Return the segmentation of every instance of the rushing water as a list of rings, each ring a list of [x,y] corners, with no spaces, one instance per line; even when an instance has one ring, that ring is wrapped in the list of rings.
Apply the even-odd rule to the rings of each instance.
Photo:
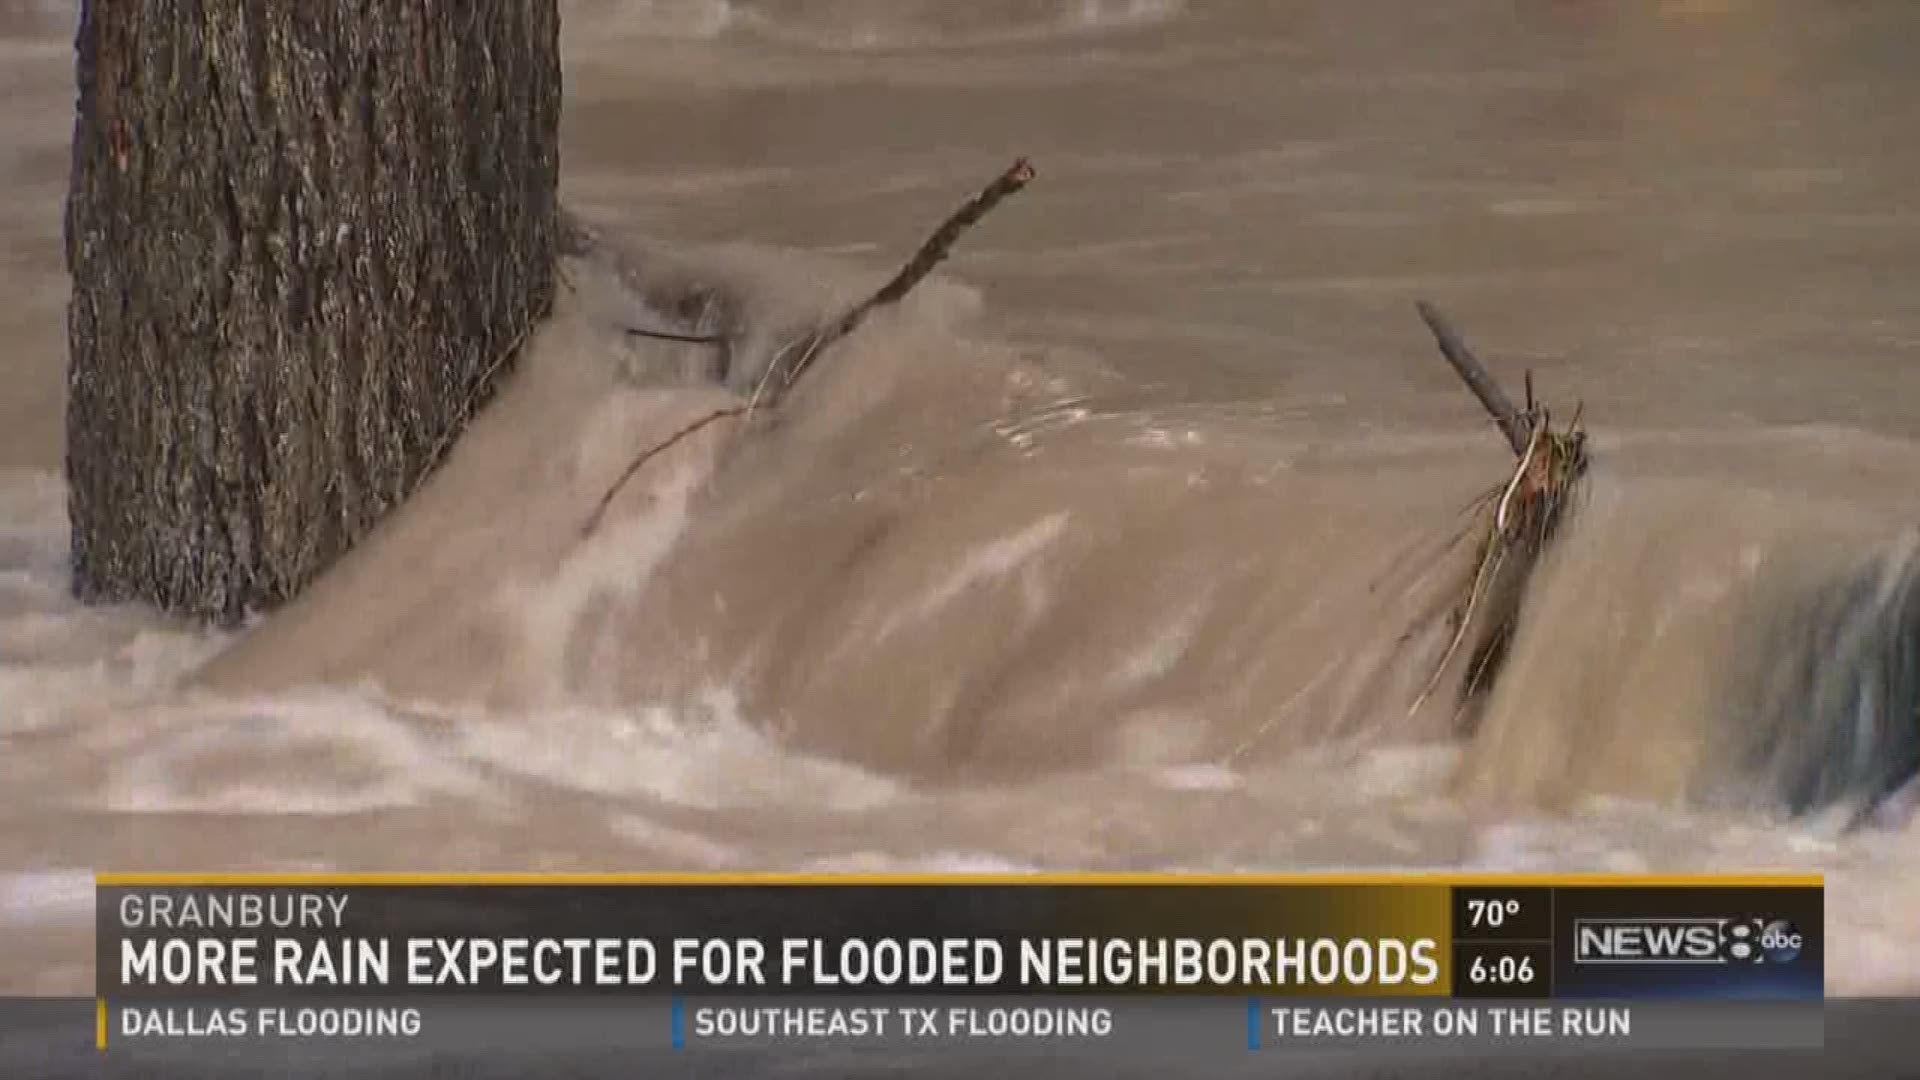
[[[0,990],[85,990],[93,869],[1376,868],[1821,871],[1829,875],[1830,982],[1837,991],[1920,990],[1920,828],[1894,804],[1860,830],[1840,811],[1789,817],[1787,803],[1888,760],[1916,736],[1912,679],[1869,693],[1920,635],[1906,563],[1920,518],[1920,314],[1910,290],[1920,266],[1920,70],[1908,63],[1920,9],[1906,1],[1359,4],[1293,0],[580,0],[566,3],[565,199],[612,236],[726,279],[770,332],[871,285],[964,195],[1023,153],[1041,177],[966,238],[949,271],[846,343],[775,413],[709,427],[643,468],[591,529],[593,505],[638,451],[729,399],[665,375],[699,365],[684,347],[625,343],[611,322],[646,316],[587,266],[518,375],[424,492],[298,603],[233,637],[184,630],[135,610],[79,610],[66,594],[61,446],[65,286],[58,240],[72,101],[69,11],[9,0],[0,25],[0,673]],[[1509,469],[1508,452],[1435,354],[1411,306],[1435,299],[1509,380],[1526,367],[1561,413],[1583,400],[1598,455],[1589,500],[1538,579],[1502,681],[1471,738],[1449,738],[1447,703],[1407,710],[1440,652],[1461,508]]]

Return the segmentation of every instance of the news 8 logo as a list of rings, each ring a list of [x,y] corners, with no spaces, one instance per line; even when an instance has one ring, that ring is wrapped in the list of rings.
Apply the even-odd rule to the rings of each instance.
[[[1718,918],[1686,917],[1642,917],[1634,918],[1576,918],[1574,960],[1575,964],[1695,965],[1704,964],[1786,964],[1798,959],[1806,942],[1796,925],[1789,920],[1769,917]]]

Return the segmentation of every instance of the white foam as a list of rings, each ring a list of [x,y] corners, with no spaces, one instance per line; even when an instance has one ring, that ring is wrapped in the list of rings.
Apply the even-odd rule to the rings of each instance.
[[[967,874],[1035,874],[1044,872],[1046,868],[1034,864],[1012,860],[989,852],[950,851],[904,857],[878,852],[867,851],[816,859],[806,864],[802,869],[820,873]]]
[[[572,708],[547,711],[538,716],[475,716],[460,724],[461,753],[507,773],[538,779],[571,790],[610,796],[642,796],[679,806],[710,810],[769,805],[845,810],[869,809],[900,797],[901,789],[892,781],[840,763],[792,752],[743,719],[731,691],[715,688],[696,707],[677,710],[663,706],[626,710]]]
[[[1012,534],[976,547],[946,576],[938,580],[911,603],[901,605],[882,623],[875,640],[884,640],[906,626],[923,621],[940,612],[972,587],[1011,575],[1060,538],[1069,519],[1068,511],[1057,511]]]
[[[0,927],[23,928],[93,920],[94,912],[95,886],[93,873],[87,870],[69,869],[44,869],[0,874]]]
[[[1389,747],[1381,748],[1365,753],[1343,779],[1354,795],[1361,798],[1399,796],[1438,789],[1451,775],[1459,760],[1458,747],[1436,746]]]
[[[512,656],[523,690],[533,689],[538,696],[552,698],[563,694],[566,669],[563,656],[587,606],[601,598],[632,595],[642,590],[660,564],[669,556],[689,523],[689,499],[707,472],[702,465],[676,455],[668,460],[677,463],[665,475],[650,478],[644,489],[650,503],[643,512],[622,518],[611,507],[605,524],[571,551],[556,572],[527,581],[506,583],[496,597],[504,621],[517,629],[522,642]]]
[[[206,813],[339,815],[417,806],[442,793],[476,797],[485,790],[478,777],[432,741],[418,718],[397,716],[369,696],[340,692],[313,692],[253,701],[192,700],[155,709],[136,720],[135,730],[121,734],[97,803],[106,809],[126,813]]]
[[[1186,655],[1210,608],[1211,589],[1186,607],[1173,619],[1153,629],[1151,635],[1136,651],[1121,660],[1109,678],[1117,690],[1134,687],[1165,675]]]
[[[1184,13],[1185,0],[1079,0],[1069,10],[1068,23],[1087,29],[1128,28],[1168,21]]]
[[[640,848],[652,858],[652,865],[660,869],[699,869],[740,867],[751,863],[747,849],[654,821],[641,814],[621,813],[609,819],[609,828],[622,839]]]
[[[1164,788],[1179,791],[1229,791],[1241,788],[1245,782],[1244,778],[1232,769],[1220,765],[1204,763],[1196,763],[1159,769],[1154,775],[1157,783]]]

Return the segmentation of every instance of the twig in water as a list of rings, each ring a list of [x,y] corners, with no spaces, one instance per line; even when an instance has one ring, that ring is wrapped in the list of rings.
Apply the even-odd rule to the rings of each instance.
[[[782,388],[790,388],[826,348],[855,331],[876,308],[900,301],[943,261],[961,235],[1007,197],[1025,187],[1036,175],[1026,158],[1021,158],[956,211],[923,243],[912,258],[881,288],[830,323],[809,333],[802,341],[781,351],[775,358],[774,367],[785,367],[781,377]],[[786,355],[798,355],[791,364],[782,363]]]
[[[823,338],[819,332],[814,332],[803,338],[789,344],[777,353],[757,382],[748,403],[749,417],[758,406],[774,375],[787,366],[785,360],[788,355],[798,352],[800,358],[793,364],[796,369],[802,368],[811,363],[813,355],[820,347]],[[790,385],[792,376],[786,382]]]
[[[599,525],[614,498],[625,485],[648,461],[713,423],[726,418],[743,414],[747,406],[730,406],[710,413],[688,424],[659,443],[648,448],[633,460],[603,495],[581,530],[582,536],[590,535]]]
[[[726,335],[717,333],[707,334],[685,333],[650,328],[628,327],[625,332],[631,336],[667,341],[697,344],[723,344],[726,340]]]

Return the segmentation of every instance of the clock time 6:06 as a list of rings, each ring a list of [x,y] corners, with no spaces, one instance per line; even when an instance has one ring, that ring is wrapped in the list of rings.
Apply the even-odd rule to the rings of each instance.
[[[1533,983],[1535,976],[1534,958],[1526,955],[1506,954],[1494,957],[1475,956],[1468,967],[1467,976],[1472,984],[1514,984],[1523,985]]]

